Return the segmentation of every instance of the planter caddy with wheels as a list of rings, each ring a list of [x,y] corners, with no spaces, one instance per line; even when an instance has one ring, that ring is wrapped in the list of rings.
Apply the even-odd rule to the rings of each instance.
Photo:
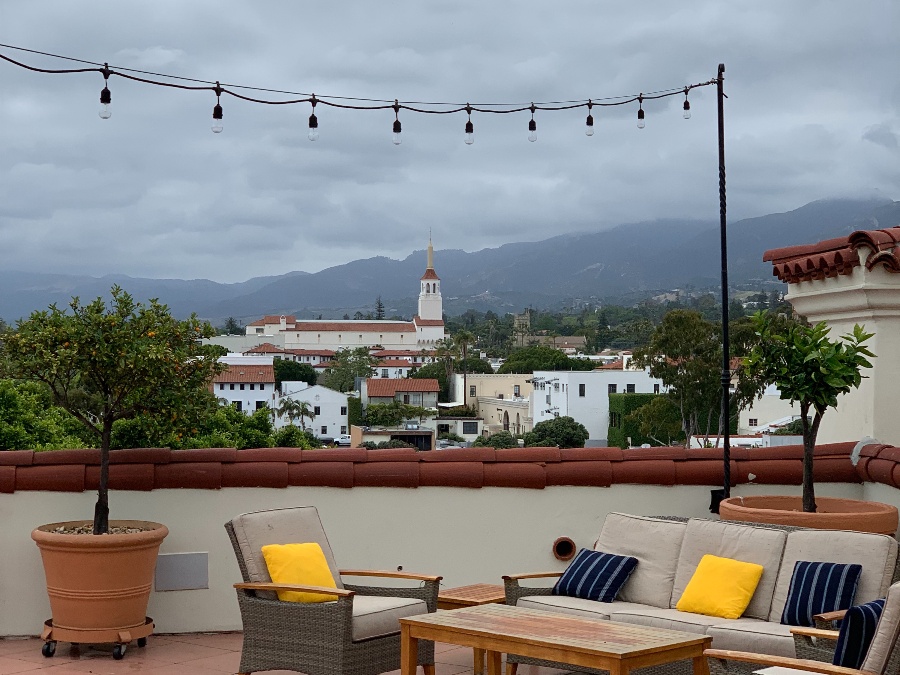
[[[182,322],[172,318],[167,307],[151,300],[148,306],[136,302],[118,287],[112,287],[112,301],[108,310],[102,298],[83,306],[76,297],[65,312],[51,306],[48,311],[35,312],[5,338],[4,350],[14,378],[42,381],[48,387],[55,403],[64,408],[99,438],[100,466],[98,497],[92,521],[67,521],[40,526],[31,533],[41,552],[52,616],[43,626],[43,656],[52,657],[60,640],[75,644],[113,643],[113,657],[120,660],[132,640],[143,647],[155,624],[146,615],[158,551],[169,530],[159,523],[135,520],[108,520],[109,459],[114,421],[128,419],[147,419],[149,428],[174,427],[179,414],[206,403],[208,383],[220,368],[214,356],[203,352],[199,340],[214,334],[209,324],[201,324],[194,316]]]

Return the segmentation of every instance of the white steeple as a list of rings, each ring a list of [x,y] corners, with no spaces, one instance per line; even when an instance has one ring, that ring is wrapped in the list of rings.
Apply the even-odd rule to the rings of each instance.
[[[442,320],[443,316],[442,307],[442,299],[440,289],[440,279],[434,270],[433,261],[433,246],[430,236],[427,251],[427,268],[420,281],[420,292],[418,304],[418,317],[424,320]]]

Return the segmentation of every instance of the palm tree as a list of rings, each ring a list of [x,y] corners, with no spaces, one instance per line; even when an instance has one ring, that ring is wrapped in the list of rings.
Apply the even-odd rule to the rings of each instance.
[[[281,401],[278,407],[278,414],[281,416],[287,416],[290,424],[293,425],[295,419],[300,419],[302,430],[305,430],[305,419],[309,418],[311,422],[315,419],[315,415],[310,407],[308,402],[304,401],[298,401],[291,398],[285,397]]]
[[[466,361],[468,354],[468,347],[475,344],[476,338],[474,334],[466,330],[462,330],[457,332],[453,339],[455,344],[459,350],[461,354],[463,370],[463,401],[465,405],[468,390],[467,387],[467,366]]]

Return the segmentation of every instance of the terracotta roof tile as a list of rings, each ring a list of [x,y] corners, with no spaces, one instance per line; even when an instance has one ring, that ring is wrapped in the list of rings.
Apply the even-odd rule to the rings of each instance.
[[[436,273],[433,268],[427,268],[425,272],[421,278],[421,280],[441,280]]]
[[[410,357],[433,356],[434,352],[433,350],[424,350],[424,355],[422,350],[398,350],[385,349],[372,352],[372,355],[378,358],[401,357]]]
[[[371,321],[301,321],[296,323],[294,327],[287,330],[308,332],[325,331],[344,331],[350,333],[362,331],[367,332],[413,332],[416,328],[411,322]]]
[[[248,324],[250,326],[264,326],[268,324],[280,324],[281,318],[282,315],[265,315],[263,318]],[[290,324],[296,322],[296,317],[293,315],[284,315],[287,323]]]
[[[409,361],[400,359],[386,359],[379,362],[375,367],[382,368],[408,368],[413,366]]]
[[[393,398],[397,392],[439,392],[440,386],[437,379],[430,378],[414,379],[406,379],[386,378],[382,379],[374,378],[367,379],[367,393],[370,398]]]
[[[242,353],[247,354],[253,354],[284,353],[284,350],[270,343],[263,343]]]
[[[883,265],[889,272],[900,272],[900,257],[898,247],[900,240],[900,226],[878,230],[862,230],[854,232],[850,236],[831,239],[808,245],[793,246],[769,250],[764,253],[763,261],[773,263],[773,274],[786,283],[816,280],[850,274],[854,268],[860,265],[858,250],[864,247],[871,251],[866,260],[866,268],[870,270],[879,265]]]
[[[307,355],[314,356],[333,357],[335,353],[333,350],[323,349],[285,349],[283,353],[301,356]]]
[[[213,382],[218,383],[275,383],[274,366],[270,365],[228,365],[228,369],[214,377]]]
[[[413,320],[417,326],[443,326],[444,324],[443,320],[428,320],[420,318],[419,316],[415,316]]]

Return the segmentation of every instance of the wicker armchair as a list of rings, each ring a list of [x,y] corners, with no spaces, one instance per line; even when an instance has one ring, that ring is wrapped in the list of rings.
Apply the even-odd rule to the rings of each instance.
[[[243,514],[225,524],[237,558],[243,581],[235,585],[243,624],[243,643],[240,666],[240,675],[267,670],[291,670],[313,675],[375,675],[400,668],[400,618],[436,611],[440,577],[405,573],[338,569],[316,509],[312,507],[297,507]],[[262,545],[313,542],[321,546],[338,589],[273,584],[261,553]],[[387,577],[420,581],[419,587],[377,587],[345,584],[341,576]],[[277,599],[276,590],[294,590],[339,596],[336,602],[310,603],[284,602]],[[418,660],[427,675],[434,675],[434,643],[420,640]]]

